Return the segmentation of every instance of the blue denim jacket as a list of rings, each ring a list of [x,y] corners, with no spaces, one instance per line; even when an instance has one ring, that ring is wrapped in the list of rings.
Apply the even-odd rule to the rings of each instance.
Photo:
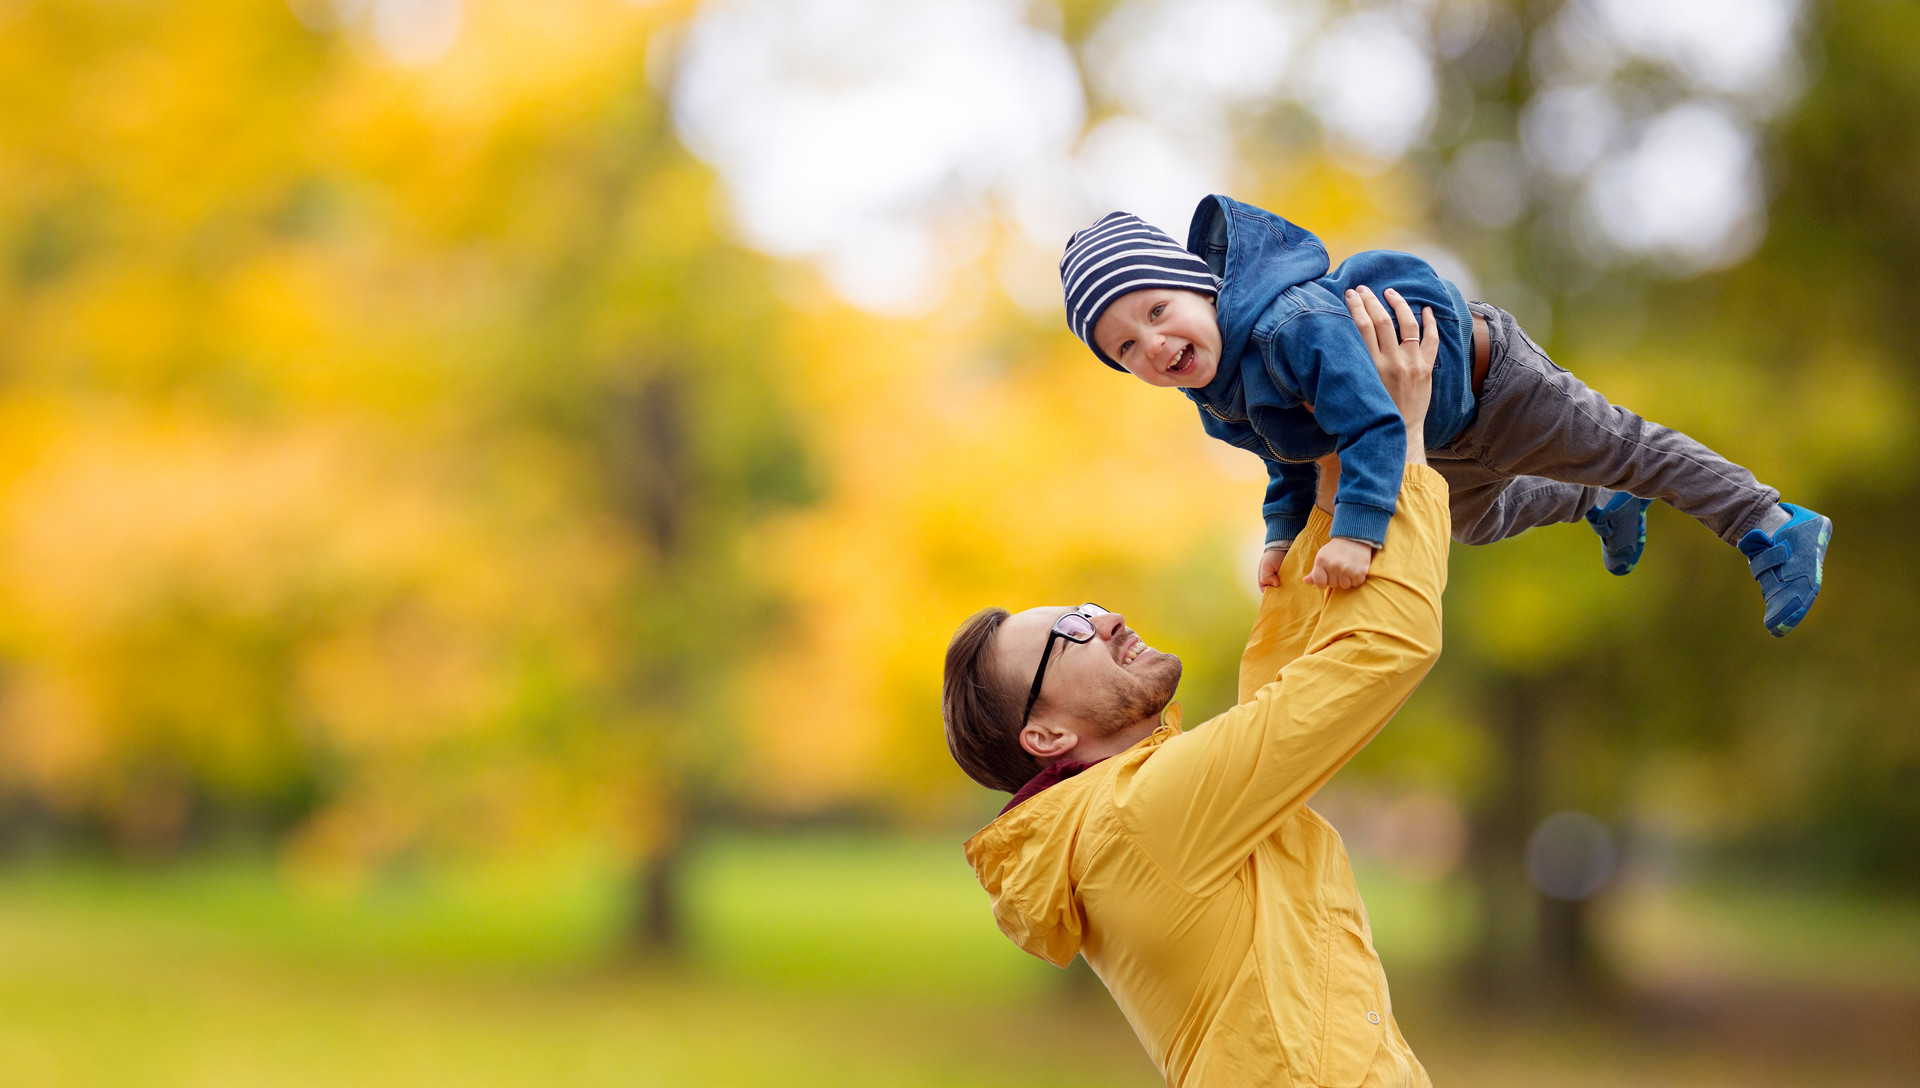
[[[1338,450],[1341,469],[1331,534],[1382,545],[1402,481],[1406,446],[1403,422],[1345,308],[1344,291],[1365,284],[1379,294],[1391,286],[1404,296],[1416,315],[1432,306],[1442,342],[1433,374],[1433,396],[1424,427],[1426,449],[1445,446],[1471,421],[1475,406],[1471,390],[1472,324],[1462,293],[1424,261],[1410,254],[1380,250],[1358,253],[1330,273],[1327,249],[1315,235],[1267,211],[1216,195],[1203,199],[1192,220],[1186,247],[1206,260],[1220,282],[1217,304],[1222,346],[1217,374],[1205,387],[1183,391],[1197,403],[1206,432],[1257,454],[1267,462],[1270,478],[1263,509],[1269,541],[1291,540],[1303,528],[1315,499],[1318,458]]]

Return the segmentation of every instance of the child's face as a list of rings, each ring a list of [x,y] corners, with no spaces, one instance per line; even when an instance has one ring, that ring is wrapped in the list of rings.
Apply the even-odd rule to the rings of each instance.
[[[1214,300],[1205,294],[1174,288],[1148,288],[1128,293],[1110,305],[1096,324],[1093,338],[1098,347],[1127,371],[1152,385],[1163,387],[1197,388],[1208,384],[1215,375],[1220,353],[1220,338]]]

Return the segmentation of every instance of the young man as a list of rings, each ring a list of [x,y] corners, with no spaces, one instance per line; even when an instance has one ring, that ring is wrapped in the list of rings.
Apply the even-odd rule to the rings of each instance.
[[[1003,814],[965,845],[1003,931],[1024,949],[1062,967],[1081,954],[1104,981],[1170,1086],[1425,1085],[1430,1081],[1397,1027],[1365,912],[1337,832],[1305,802],[1379,731],[1417,686],[1439,654],[1449,531],[1448,486],[1426,463],[1420,436],[1439,342],[1430,324],[1424,341],[1402,342],[1378,301],[1359,300],[1353,315],[1411,436],[1393,526],[1361,586],[1323,590],[1304,581],[1317,551],[1328,540],[1334,469],[1322,475],[1321,504],[1296,539],[1279,585],[1267,589],[1241,665],[1241,705],[1184,734],[1171,698],[1181,672],[1179,659],[1149,648],[1117,615],[1094,606],[982,612],[965,623],[948,649],[943,706],[950,749],[970,777],[1016,795]],[[1396,306],[1403,329],[1416,328],[1403,301]]]

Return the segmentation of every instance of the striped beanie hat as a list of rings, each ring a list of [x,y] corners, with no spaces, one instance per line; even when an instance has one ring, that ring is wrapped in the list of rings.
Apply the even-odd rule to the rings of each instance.
[[[1070,236],[1060,266],[1067,319],[1071,329],[1109,368],[1123,370],[1095,344],[1093,333],[1098,320],[1111,303],[1128,292],[1154,287],[1177,288],[1212,294],[1218,291],[1218,281],[1205,262],[1161,231],[1133,214],[1115,211]]]

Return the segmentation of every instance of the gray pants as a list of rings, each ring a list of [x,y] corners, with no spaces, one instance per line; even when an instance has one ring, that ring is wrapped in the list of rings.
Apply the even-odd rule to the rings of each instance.
[[[1473,422],[1444,449],[1429,452],[1429,463],[1449,482],[1454,539],[1467,544],[1489,544],[1536,526],[1575,521],[1618,491],[1661,500],[1695,518],[1732,545],[1778,501],[1778,492],[1758,482],[1750,472],[1680,432],[1654,424],[1612,404],[1548,358],[1505,310],[1477,301],[1469,307],[1487,322],[1490,339],[1489,367]]]

